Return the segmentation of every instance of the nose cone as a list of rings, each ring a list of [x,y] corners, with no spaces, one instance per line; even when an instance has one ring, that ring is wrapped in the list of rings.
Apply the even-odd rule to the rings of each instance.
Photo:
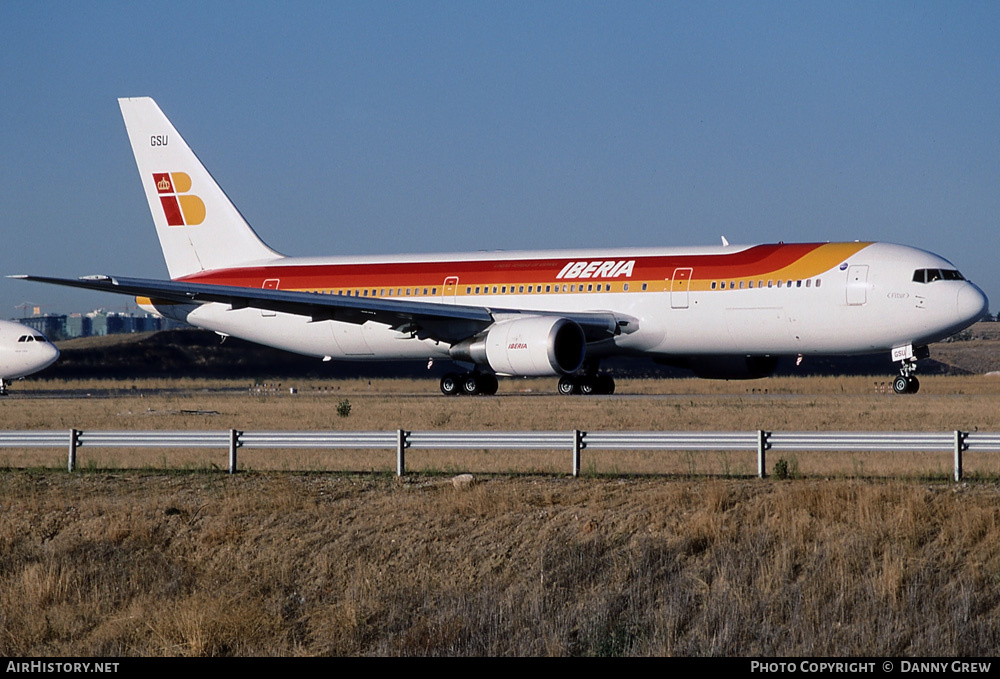
[[[39,364],[31,370],[34,372],[45,368],[54,363],[60,357],[60,352],[54,344],[50,343],[45,343],[37,348],[38,354],[38,358]]]
[[[978,287],[968,282],[967,284],[962,286],[958,293],[956,309],[957,321],[965,327],[979,320],[988,311],[988,300],[986,296]]]

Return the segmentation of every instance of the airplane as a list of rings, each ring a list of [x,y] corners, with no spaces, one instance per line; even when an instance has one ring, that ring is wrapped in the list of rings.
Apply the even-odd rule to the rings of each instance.
[[[892,386],[897,393],[917,392],[916,361],[929,355],[927,345],[960,331],[979,319],[989,307],[985,294],[942,257],[917,248],[882,242],[784,243],[703,247],[497,252],[349,257],[292,257],[279,254],[262,241],[153,100],[147,97],[118,100],[171,280],[101,275],[72,279],[20,274],[17,278],[135,296],[144,310],[218,333],[328,360],[451,360],[462,368],[441,377],[440,391],[447,395],[496,394],[499,376],[559,376],[559,394],[611,394],[616,389],[612,375],[599,372],[600,361],[613,356],[650,357],[660,363],[687,368],[703,378],[756,378],[773,373],[779,357],[889,353],[901,366]]]
[[[0,396],[6,395],[9,381],[35,373],[49,366],[58,359],[60,352],[41,332],[16,322],[0,320]]]

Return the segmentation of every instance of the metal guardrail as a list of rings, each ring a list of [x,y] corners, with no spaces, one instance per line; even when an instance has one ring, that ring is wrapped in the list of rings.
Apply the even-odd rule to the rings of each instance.
[[[545,431],[480,432],[476,431],[150,431],[85,431],[72,429],[67,431],[0,431],[0,448],[68,447],[68,471],[75,471],[77,450],[81,447],[180,448],[223,448],[229,450],[229,473],[237,472],[237,451],[241,448],[281,449],[395,449],[397,454],[397,475],[405,475],[405,453],[407,449],[559,450],[572,451],[572,475],[579,476],[582,450],[757,451],[758,477],[766,477],[766,456],[769,451],[841,452],[892,451],[952,452],[954,462],[954,481],[962,479],[963,452],[1000,452],[1000,433],[955,431],[949,432],[793,432],[747,431],[743,432]]]

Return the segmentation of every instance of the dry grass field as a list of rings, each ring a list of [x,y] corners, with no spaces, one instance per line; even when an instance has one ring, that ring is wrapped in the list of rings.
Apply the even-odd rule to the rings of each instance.
[[[754,460],[731,454],[584,454],[584,478],[568,478],[568,453],[410,453],[407,465],[418,473],[396,480],[392,453],[244,451],[240,463],[249,473],[224,475],[225,451],[143,451],[82,449],[78,474],[64,473],[65,450],[0,452],[0,655],[8,656],[469,655],[965,656],[994,654],[1000,640],[1000,487],[996,462],[966,459],[970,483],[949,483],[950,458],[923,454],[802,454],[790,458],[793,480],[754,480]],[[208,381],[23,383],[0,406],[3,429],[420,429],[925,430],[1000,430],[1000,377],[924,377],[920,394],[904,397],[878,393],[873,378],[776,378],[752,382],[622,381],[613,397],[567,398],[552,395],[553,380],[505,381],[499,398],[443,398],[428,381],[303,381],[262,392],[242,383]],[[455,488],[449,474],[474,471],[478,483]],[[50,398],[55,388],[91,397]],[[344,399],[352,404],[349,418],[336,415]]]
[[[0,473],[0,653],[6,656],[483,655],[990,656],[1000,644],[1000,561],[997,486],[841,481],[758,482],[754,481],[492,477],[463,490],[438,477],[397,481],[387,475],[88,473],[30,473]]]

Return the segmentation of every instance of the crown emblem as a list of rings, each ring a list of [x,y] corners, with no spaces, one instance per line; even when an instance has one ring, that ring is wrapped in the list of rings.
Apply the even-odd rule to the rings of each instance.
[[[162,192],[165,191],[169,191],[171,187],[169,180],[165,176],[157,183],[158,190]]]

